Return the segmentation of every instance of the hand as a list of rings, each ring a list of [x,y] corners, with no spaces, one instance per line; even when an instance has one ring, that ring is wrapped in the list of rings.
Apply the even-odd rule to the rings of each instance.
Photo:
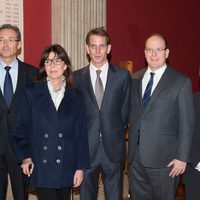
[[[22,170],[25,175],[28,175],[29,178],[32,173],[34,168],[34,165],[31,158],[26,158],[28,159],[24,159],[21,165]]]
[[[83,180],[84,173],[83,170],[76,170],[75,175],[74,173],[74,178],[73,183],[74,183],[73,187],[79,187]]]
[[[171,169],[169,176],[173,177],[178,176],[181,174],[183,174],[186,168],[186,165],[187,163],[180,160],[175,159],[171,161],[167,166],[168,167],[172,167],[172,171]]]

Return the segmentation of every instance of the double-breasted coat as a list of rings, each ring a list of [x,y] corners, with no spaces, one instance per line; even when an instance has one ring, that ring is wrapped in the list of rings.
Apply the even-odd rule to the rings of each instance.
[[[16,125],[12,133],[13,147],[15,151],[17,159],[19,163],[26,158],[32,158],[34,165],[34,170],[30,181],[31,185],[40,188],[59,188],[72,186],[73,182],[73,177],[76,170],[81,169],[89,168],[89,159],[88,140],[85,123],[85,115],[83,102],[81,92],[75,89],[66,89],[65,93],[58,110],[56,110],[50,95],[46,81],[41,83],[36,83],[26,88],[22,96],[18,109],[19,111],[17,117]]]

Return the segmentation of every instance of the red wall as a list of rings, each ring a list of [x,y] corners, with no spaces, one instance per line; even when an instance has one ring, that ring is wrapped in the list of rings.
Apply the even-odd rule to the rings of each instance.
[[[147,0],[127,0],[123,1],[119,0],[107,0],[107,28],[111,36],[112,48],[112,63],[118,65],[123,60],[133,60],[134,66],[134,71],[138,70],[144,66],[144,55],[143,50],[146,37],[152,33],[159,32],[165,35],[168,39],[170,50],[170,56],[169,58],[170,64],[187,75],[192,78],[194,91],[197,91],[199,86],[198,68],[200,67],[200,63],[199,59],[200,55],[200,28],[199,24],[200,14],[200,0],[170,0],[166,1],[154,0],[149,1]]]
[[[47,45],[51,44],[51,0],[24,0],[24,61],[33,65],[38,66],[41,54],[43,50]]]
[[[191,78],[192,78],[194,91],[198,91],[199,85],[198,69],[200,66],[199,58],[200,46],[200,28],[199,24],[200,14],[200,0],[170,0],[166,1],[154,0],[149,1],[141,0],[142,1],[134,0],[107,0],[107,27],[112,39],[112,63],[118,66],[121,60],[133,60],[134,64],[134,71],[141,69],[144,65],[144,59],[143,50],[146,37],[150,34],[155,32],[159,32],[163,34],[168,38],[170,49],[170,55],[169,60],[172,66],[186,74]],[[24,33],[25,45],[24,49],[25,61],[34,65],[38,65],[41,53],[44,48],[51,43],[51,0],[24,0]]]

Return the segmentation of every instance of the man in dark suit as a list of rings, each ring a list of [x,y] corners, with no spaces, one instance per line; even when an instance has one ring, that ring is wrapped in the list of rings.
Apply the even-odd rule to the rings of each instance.
[[[15,26],[9,24],[5,24],[0,26],[0,89],[1,87],[0,94],[0,181],[0,200],[6,200],[6,195],[8,180],[8,173],[10,177],[14,200],[23,200],[24,186],[23,182],[23,178],[20,166],[17,165],[15,157],[11,148],[10,141],[10,133],[12,129],[15,122],[15,115],[17,103],[23,89],[27,83],[31,81],[31,79],[35,73],[36,69],[29,65],[22,62],[16,58],[16,56],[21,47],[21,35],[19,29]],[[4,83],[10,80],[10,84]],[[6,71],[7,67],[9,69]]]
[[[183,176],[183,181],[185,185],[186,199],[187,200],[199,200],[200,198],[200,92],[194,94],[194,98],[195,118],[195,126],[193,140],[192,145],[189,162],[187,166],[186,170]],[[199,76],[200,74],[200,69],[199,71]]]
[[[85,171],[84,178],[81,188],[81,200],[93,200],[97,199],[99,173],[102,172],[102,177],[105,195],[105,199],[110,200],[122,200],[122,190],[124,161],[125,157],[125,130],[127,126],[129,107],[129,94],[130,76],[128,71],[114,66],[108,63],[107,56],[111,50],[110,38],[107,32],[102,28],[95,28],[88,33],[86,39],[86,50],[91,60],[89,65],[75,72],[75,81],[76,87],[80,89],[83,93],[86,109],[87,124],[91,164],[91,168]]]
[[[193,99],[190,79],[184,75],[170,67],[166,62],[169,52],[166,39],[161,34],[153,34],[146,40],[145,49],[145,57],[148,64],[147,70],[138,79],[134,79],[132,83],[131,94],[130,124],[129,139],[129,153],[128,157],[129,167],[129,178],[131,194],[131,198],[135,200],[174,200],[176,187],[180,176],[185,170],[189,155],[191,144],[194,119]]]

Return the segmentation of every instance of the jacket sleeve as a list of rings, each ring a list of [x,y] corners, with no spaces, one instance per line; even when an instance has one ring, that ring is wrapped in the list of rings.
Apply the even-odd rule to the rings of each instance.
[[[30,132],[31,130],[31,124],[30,126],[31,120],[31,107],[29,99],[27,94],[27,90],[26,88],[23,92],[18,105],[16,115],[16,122],[14,127],[11,133],[11,143],[17,159],[17,162],[20,163],[25,159],[31,157],[31,153],[29,143],[28,141]]]
[[[194,127],[194,111],[193,96],[192,92],[191,81],[188,79],[186,79],[183,83],[182,87],[179,92],[178,97],[178,104],[179,110],[178,108],[179,120],[179,145],[177,155],[177,159],[187,162],[188,161],[192,143],[192,139]]]
[[[200,161],[200,93],[196,93],[194,96],[194,100],[195,116],[195,125],[193,137],[191,150],[189,162],[195,168]]]
[[[79,169],[86,169],[90,167],[90,158],[89,153],[88,136],[86,126],[86,118],[84,102],[82,95],[79,93],[80,95],[77,97],[78,101],[77,118],[75,127],[75,131],[78,136],[79,136],[78,144],[77,157],[77,161],[76,168]]]
[[[130,92],[131,78],[129,72],[127,72],[124,84],[124,89],[123,91],[124,95],[124,99],[122,107],[122,116],[124,121],[124,125],[127,126],[128,122],[129,115],[130,105]]]

